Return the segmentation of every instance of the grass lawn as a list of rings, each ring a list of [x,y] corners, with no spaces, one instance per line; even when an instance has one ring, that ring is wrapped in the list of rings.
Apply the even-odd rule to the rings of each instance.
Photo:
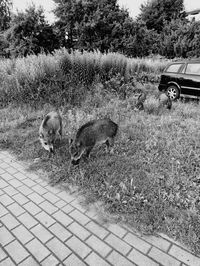
[[[0,110],[0,149],[8,149],[14,152],[21,159],[31,161],[31,169],[45,169],[49,175],[49,179],[52,184],[61,183],[68,183],[77,186],[85,192],[87,202],[103,201],[107,210],[141,231],[146,233],[163,232],[185,244],[196,253],[200,255],[200,132],[200,119],[199,104],[175,102],[171,111],[158,108],[156,99],[152,97],[146,101],[145,111],[139,112],[133,111],[133,99],[124,100],[114,99],[104,102],[95,107],[85,103],[80,108],[61,108],[64,127],[64,137],[61,143],[57,144],[56,155],[49,160],[47,152],[43,150],[38,140],[38,131],[43,115],[53,109],[48,105],[35,109],[26,106],[18,107],[10,106]],[[79,126],[91,119],[108,116],[119,125],[119,132],[116,140],[114,154],[107,154],[104,146],[95,148],[88,163],[81,161],[80,165],[69,167],[68,138],[74,135]]]

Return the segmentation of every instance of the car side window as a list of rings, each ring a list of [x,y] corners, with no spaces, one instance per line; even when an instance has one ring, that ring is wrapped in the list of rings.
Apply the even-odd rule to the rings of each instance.
[[[169,66],[166,70],[166,72],[168,72],[177,73],[182,65],[183,64],[173,64]]]
[[[188,74],[196,75],[200,75],[200,63],[188,63],[186,69],[185,73]]]

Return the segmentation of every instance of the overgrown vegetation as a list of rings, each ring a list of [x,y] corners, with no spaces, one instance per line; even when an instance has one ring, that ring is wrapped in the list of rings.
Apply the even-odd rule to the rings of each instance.
[[[150,59],[145,61],[144,59],[129,59],[120,54],[112,53],[105,55],[98,52],[80,52],[76,51],[72,53],[68,53],[65,49],[58,50],[52,55],[47,55],[43,54],[9,60],[7,59],[0,61],[0,105],[4,106],[9,103],[23,103],[36,104],[45,102],[56,105],[69,104],[79,104],[92,93],[96,93],[97,84],[103,86],[103,90],[112,92],[120,93],[122,97],[126,97],[129,93],[135,89],[135,85],[140,81],[144,82],[157,81],[160,73],[166,65],[168,61],[162,61],[159,59]]]
[[[69,54],[65,50],[61,50],[52,55],[33,55],[29,57],[3,61],[0,65],[1,78],[0,82],[1,94],[1,105],[11,102],[0,110],[0,149],[9,149],[18,155],[20,159],[30,160],[32,169],[42,168],[48,172],[50,183],[67,183],[77,186],[84,191],[88,202],[99,200],[103,201],[107,210],[144,232],[163,232],[189,246],[193,251],[200,253],[199,231],[200,213],[199,197],[200,149],[199,140],[200,124],[199,105],[195,103],[174,103],[171,112],[159,106],[156,80],[151,79],[160,73],[168,61],[154,59],[127,59],[123,55],[111,53],[107,55],[96,53],[77,52]],[[95,148],[88,162],[82,161],[79,166],[69,166],[70,158],[68,148],[68,138],[73,137],[77,129],[83,124],[91,119],[108,116],[119,125],[119,132],[115,146],[115,153],[111,155],[106,153],[103,146]],[[44,115],[54,108],[58,108],[62,114],[64,127],[64,137],[61,143],[58,142],[56,155],[50,159],[38,140],[38,129]],[[147,92],[147,99],[145,103],[145,110],[141,112],[134,111],[135,104],[138,93],[142,90]]]

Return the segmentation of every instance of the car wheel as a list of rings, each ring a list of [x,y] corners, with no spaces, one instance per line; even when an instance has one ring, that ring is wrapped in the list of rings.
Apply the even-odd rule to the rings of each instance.
[[[170,85],[167,89],[167,94],[171,100],[175,100],[179,98],[180,92],[178,88],[174,85]]]

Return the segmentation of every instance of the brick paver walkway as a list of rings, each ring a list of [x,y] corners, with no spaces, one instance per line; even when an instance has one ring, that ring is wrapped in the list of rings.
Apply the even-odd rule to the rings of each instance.
[[[158,265],[171,266],[200,266],[200,259],[192,254],[181,246],[162,235],[162,237],[149,236],[141,237],[125,227],[120,226],[116,224],[109,224],[103,225],[99,222],[98,217],[94,212],[85,210],[78,202],[76,196],[51,186],[37,175],[26,171],[24,166],[18,162],[7,151],[0,151],[0,266],[7,266],[18,265],[25,266],[42,265],[52,266],[56,265],[79,266],[85,265],[98,266],[105,266],[109,265],[120,266],[138,265],[141,266],[154,266]]]

